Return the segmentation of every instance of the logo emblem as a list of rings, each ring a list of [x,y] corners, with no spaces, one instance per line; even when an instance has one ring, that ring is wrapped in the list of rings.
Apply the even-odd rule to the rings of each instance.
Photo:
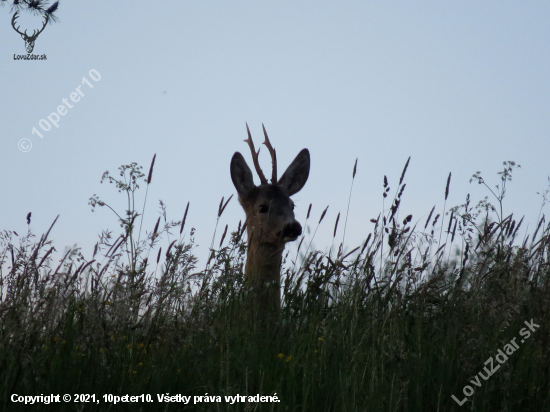
[[[12,19],[12,26],[17,33],[19,33],[25,42],[25,46],[28,53],[32,53],[34,48],[35,42],[40,33],[43,31],[47,24],[49,19],[49,15],[47,13],[43,27],[39,31],[33,30],[33,34],[30,36],[28,35],[26,30],[22,33],[19,29],[20,27],[15,28],[15,23],[19,12],[17,11],[14,15]]]

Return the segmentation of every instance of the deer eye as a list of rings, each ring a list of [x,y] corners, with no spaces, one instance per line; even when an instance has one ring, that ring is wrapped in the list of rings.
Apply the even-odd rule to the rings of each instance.
[[[267,213],[269,211],[269,207],[266,205],[260,205],[259,208],[259,212],[262,213]]]

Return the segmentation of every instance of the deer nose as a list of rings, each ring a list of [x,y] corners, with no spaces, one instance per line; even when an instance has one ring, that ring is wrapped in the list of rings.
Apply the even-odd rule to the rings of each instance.
[[[299,236],[300,236],[302,232],[302,228],[299,222],[295,221],[285,226],[283,230],[283,238],[285,239],[290,238],[288,239],[294,240]]]

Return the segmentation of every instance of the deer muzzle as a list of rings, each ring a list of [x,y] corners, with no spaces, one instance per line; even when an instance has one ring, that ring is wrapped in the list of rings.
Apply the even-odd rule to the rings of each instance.
[[[297,239],[301,234],[302,232],[302,228],[299,222],[297,221],[293,221],[293,222],[285,225],[282,231],[281,236],[284,242],[293,241]]]

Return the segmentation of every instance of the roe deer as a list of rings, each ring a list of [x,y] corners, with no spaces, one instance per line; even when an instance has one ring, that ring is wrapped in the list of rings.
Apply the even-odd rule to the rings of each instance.
[[[293,214],[294,204],[290,197],[302,189],[308,178],[310,166],[310,155],[308,149],[302,149],[279,180],[277,180],[277,162],[275,149],[272,147],[265,129],[262,124],[265,139],[264,143],[270,152],[272,160],[272,174],[271,183],[268,182],[260,167],[258,159],[260,149],[256,152],[248,125],[246,125],[248,134],[247,142],[251,151],[254,165],[261,182],[259,186],[254,185],[252,173],[241,153],[235,152],[232,158],[230,168],[232,181],[239,195],[239,201],[245,211],[248,240],[248,250],[245,271],[245,285],[252,288],[255,307],[261,312],[271,311],[272,315],[277,313],[280,307],[280,296],[281,264],[283,251],[287,242],[296,240],[302,234],[302,227]]]

